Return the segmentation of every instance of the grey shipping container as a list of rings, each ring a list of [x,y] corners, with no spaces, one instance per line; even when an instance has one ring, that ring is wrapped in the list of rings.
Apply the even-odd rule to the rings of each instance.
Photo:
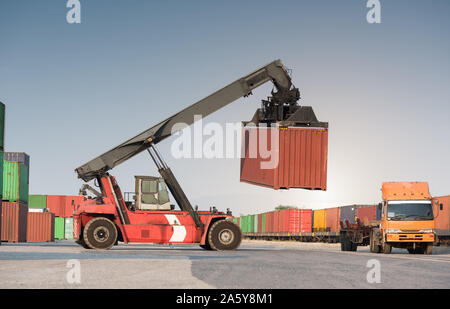
[[[345,222],[345,220],[348,220],[350,224],[352,224],[356,222],[355,220],[356,214],[356,205],[351,205],[347,206],[341,206],[340,209],[340,220],[341,222]]]
[[[5,161],[14,162],[19,162],[25,165],[29,170],[30,164],[30,157],[28,154],[21,152],[4,152],[4,159]]]

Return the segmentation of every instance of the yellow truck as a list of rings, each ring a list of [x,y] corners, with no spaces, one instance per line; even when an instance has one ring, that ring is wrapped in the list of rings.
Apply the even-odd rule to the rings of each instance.
[[[407,249],[410,254],[432,254],[433,243],[435,242],[435,218],[433,213],[432,200],[428,187],[428,183],[424,182],[386,182],[382,184],[382,201],[378,206],[381,211],[381,220],[370,222],[362,222],[358,219],[355,224],[349,224],[349,222],[340,222],[341,226],[340,238],[342,251],[356,251],[358,246],[365,246],[370,245],[370,251],[374,253],[381,253],[390,254],[393,247]]]

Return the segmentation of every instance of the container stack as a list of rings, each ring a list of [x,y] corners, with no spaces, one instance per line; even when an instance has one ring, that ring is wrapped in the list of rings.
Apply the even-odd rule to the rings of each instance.
[[[2,241],[15,242],[25,242],[27,234],[27,224],[28,220],[27,215],[28,210],[29,188],[29,167],[30,161],[28,155],[24,153],[10,152],[4,152],[2,160],[2,212],[1,237]],[[4,140],[2,136],[2,141]],[[3,117],[4,119],[4,110]]]
[[[254,236],[271,234],[273,236],[305,235],[305,233],[311,236],[314,234],[320,234],[332,236],[338,235],[340,231],[340,223],[343,222],[355,223],[357,218],[364,222],[368,223],[377,219],[379,208],[377,205],[349,205],[330,208],[314,210],[310,209],[302,209],[292,208],[253,215],[242,216],[233,218],[233,220],[241,229],[244,235]],[[444,202],[444,197],[440,199]]]
[[[76,208],[79,203],[84,200],[84,196],[76,196],[54,195],[46,195],[46,206],[49,212],[54,214],[55,218],[54,219],[55,223],[54,236],[55,239],[73,239],[73,214]]]

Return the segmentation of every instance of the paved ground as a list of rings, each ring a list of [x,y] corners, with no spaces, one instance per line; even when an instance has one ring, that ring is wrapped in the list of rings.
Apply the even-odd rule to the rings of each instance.
[[[338,244],[286,242],[244,241],[239,250],[232,252],[216,252],[206,251],[196,246],[175,246],[175,247],[139,244],[117,246],[108,251],[85,250],[71,241],[59,241],[55,243],[31,243],[15,244],[3,243],[0,247],[0,288],[187,288],[191,289],[202,288],[450,288],[450,247],[434,247],[434,255],[408,255],[406,250],[394,249],[392,254],[388,255],[370,253],[367,247],[359,247],[357,252],[341,252]],[[367,279],[368,272],[371,278],[380,279],[381,283],[369,283]],[[376,274],[375,267],[378,262],[380,267],[379,278]],[[68,283],[79,279],[80,283]],[[78,264],[81,276],[77,275]]]

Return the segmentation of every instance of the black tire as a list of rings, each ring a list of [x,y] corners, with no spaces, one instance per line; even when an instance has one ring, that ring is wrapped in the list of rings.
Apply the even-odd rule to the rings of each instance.
[[[233,222],[229,220],[219,220],[212,224],[212,225],[209,229],[207,237],[208,237],[208,243],[212,250],[221,251],[228,251],[237,249],[241,243],[242,235],[240,228]]]
[[[357,244],[352,242],[350,242],[350,251],[356,252],[357,250]]]
[[[432,242],[431,244],[427,244],[424,251],[424,254],[428,255],[432,255],[433,246]]]
[[[87,249],[91,249],[84,241],[83,237],[82,236],[75,242],[84,248]]]
[[[379,253],[381,252],[381,248],[377,243],[376,239],[376,235],[375,231],[372,230],[370,237],[370,252],[375,253]]]
[[[408,253],[411,254],[415,254],[416,253],[414,248],[407,248]]]
[[[356,251],[356,244],[353,244],[346,234],[346,232],[340,232],[340,239],[341,247],[341,251]]]
[[[206,245],[201,245],[199,246],[205,250],[209,250],[207,251],[212,250],[213,250],[209,244],[204,244]]]
[[[426,249],[423,247],[416,247],[415,252],[415,254],[424,254]]]
[[[382,250],[384,254],[390,254],[392,250],[392,246],[388,243],[384,242],[382,246]]]
[[[93,249],[104,250],[109,249],[114,246],[116,242],[118,233],[115,224],[111,220],[102,217],[98,217],[93,219],[88,222],[84,228],[83,235],[83,240],[87,246]]]

